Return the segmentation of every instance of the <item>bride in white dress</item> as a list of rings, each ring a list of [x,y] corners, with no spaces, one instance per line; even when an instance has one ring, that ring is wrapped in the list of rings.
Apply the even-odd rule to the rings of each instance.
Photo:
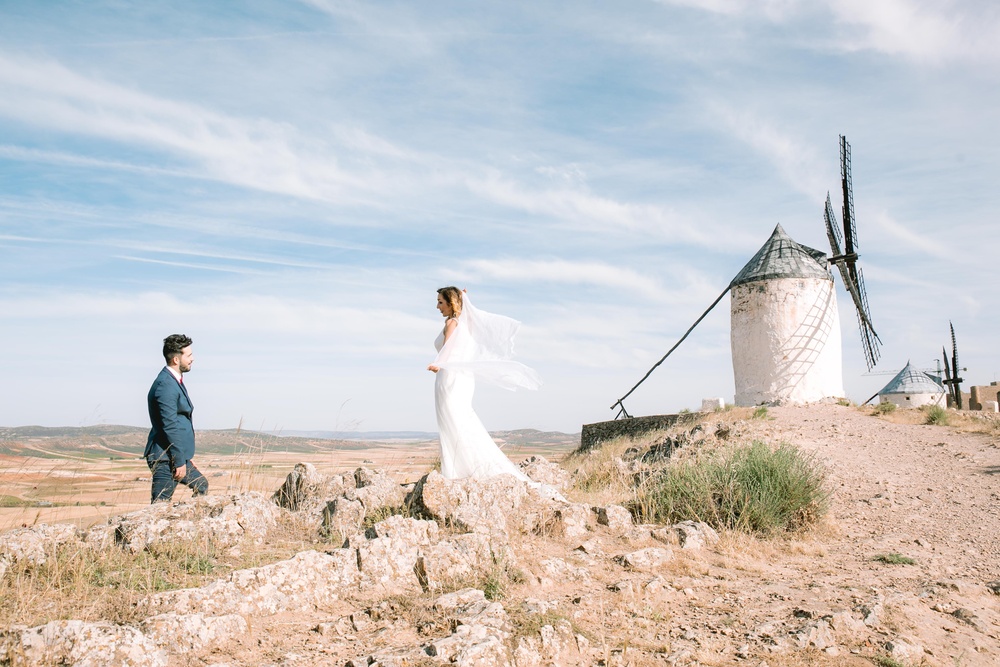
[[[510,359],[513,354],[513,340],[520,323],[510,318],[485,312],[474,307],[466,294],[454,287],[438,289],[437,308],[446,319],[443,330],[434,343],[439,355],[427,369],[436,373],[435,386],[436,413],[440,435],[441,459],[441,474],[448,479],[471,477],[483,478],[501,474],[510,474],[523,481],[532,482],[497,446],[474,411],[472,401],[477,378],[511,390],[518,388],[537,389],[542,382],[533,369]]]

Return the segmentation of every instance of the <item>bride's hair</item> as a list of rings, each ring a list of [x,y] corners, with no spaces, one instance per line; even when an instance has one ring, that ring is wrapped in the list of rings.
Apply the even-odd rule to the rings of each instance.
[[[457,287],[451,286],[438,289],[437,292],[449,306],[452,310],[452,316],[458,316],[462,310],[462,293]]]

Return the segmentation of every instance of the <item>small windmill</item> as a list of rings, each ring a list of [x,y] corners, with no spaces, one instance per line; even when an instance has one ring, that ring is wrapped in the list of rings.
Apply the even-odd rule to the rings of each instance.
[[[843,219],[843,234],[839,228],[829,192],[826,200],[824,216],[832,254],[828,261],[838,267],[844,284],[854,302],[866,363],[869,371],[873,368],[880,356],[880,347],[882,343],[872,324],[861,268],[857,264],[857,237],[855,224],[854,203],[851,169],[851,150],[845,136],[840,135],[841,180],[843,199],[842,211]]]
[[[830,264],[835,264],[855,305],[868,370],[878,361],[881,342],[872,323],[860,267],[852,190],[850,145],[840,136],[841,180],[843,195],[843,233],[839,229],[828,192],[824,215],[832,253],[829,258],[822,252],[797,243],[778,225],[768,240],[708,308],[642,379],[610,408],[619,410],[615,418],[630,417],[623,403],[687,337],[727,293],[731,294],[732,350],[737,405],[755,405],[763,403],[805,403],[843,395],[840,325]]]
[[[949,397],[951,401],[958,409],[962,409],[963,405],[962,401],[961,384],[964,380],[959,375],[959,371],[964,369],[960,369],[958,364],[957,345],[953,324],[949,322],[952,344],[952,353],[950,361],[946,349],[942,348],[945,379],[941,382],[948,388]]]

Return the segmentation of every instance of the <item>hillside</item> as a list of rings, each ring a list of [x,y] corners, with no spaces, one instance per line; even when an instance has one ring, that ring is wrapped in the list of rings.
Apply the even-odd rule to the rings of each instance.
[[[432,474],[420,500],[432,522],[377,515],[368,534],[324,542],[315,532],[318,518],[307,509],[279,516],[257,546],[250,541],[199,553],[206,570],[170,572],[156,599],[175,614],[206,611],[246,629],[190,645],[183,658],[190,665],[433,665],[448,661],[468,665],[744,665],[774,667],[806,665],[879,665],[980,666],[1000,664],[1000,428],[995,420],[953,417],[959,426],[918,425],[920,412],[877,418],[866,408],[820,405],[772,408],[760,419],[743,409],[707,416],[701,433],[725,433],[725,443],[705,440],[706,447],[758,440],[796,444],[825,466],[833,494],[829,517],[808,533],[768,539],[725,533],[697,548],[663,527],[633,525],[612,502],[612,492],[571,487],[564,491],[569,503],[545,499],[507,482],[449,483]],[[14,561],[4,581],[5,618],[37,625],[50,618],[113,619],[125,629],[144,617],[133,610],[66,601],[47,611],[37,603],[12,601],[11,594],[30,590],[31,567]],[[333,521],[346,521],[354,496],[335,475],[305,486],[329,489],[308,502],[320,508],[339,483]],[[487,560],[468,574],[442,579],[433,564],[460,562],[488,543]],[[135,626],[168,657],[137,664],[168,664],[174,648],[156,641],[156,624],[147,618]],[[562,466],[571,474],[584,459],[572,456]],[[465,591],[467,585],[487,592],[490,602]],[[189,511],[183,502],[172,511],[179,517]],[[384,493],[399,494],[400,486],[389,483]],[[141,589],[125,598],[144,600]]]
[[[61,456],[79,456],[103,458],[114,456],[120,458],[141,457],[149,428],[117,425],[97,425],[84,427],[42,427],[38,426],[0,427],[0,455],[57,458]],[[346,437],[338,438],[327,432],[305,435],[284,435],[237,429],[199,430],[195,433],[199,455],[230,455],[243,452],[276,452],[309,454],[337,449],[357,450],[376,449],[383,445],[395,447],[402,441],[419,442],[436,442],[436,435],[420,432],[393,432],[351,433]],[[541,431],[533,429],[492,432],[495,441],[516,446],[567,448],[579,441],[579,435]]]

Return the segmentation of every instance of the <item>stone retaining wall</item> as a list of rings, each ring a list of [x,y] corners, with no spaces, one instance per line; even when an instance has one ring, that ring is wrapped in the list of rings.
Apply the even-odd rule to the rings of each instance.
[[[680,422],[695,419],[699,413],[684,413],[678,414],[657,415],[640,417],[635,417],[583,425],[581,436],[581,444],[576,452],[584,452],[599,446],[605,442],[622,436],[635,437],[656,430],[669,428]]]

